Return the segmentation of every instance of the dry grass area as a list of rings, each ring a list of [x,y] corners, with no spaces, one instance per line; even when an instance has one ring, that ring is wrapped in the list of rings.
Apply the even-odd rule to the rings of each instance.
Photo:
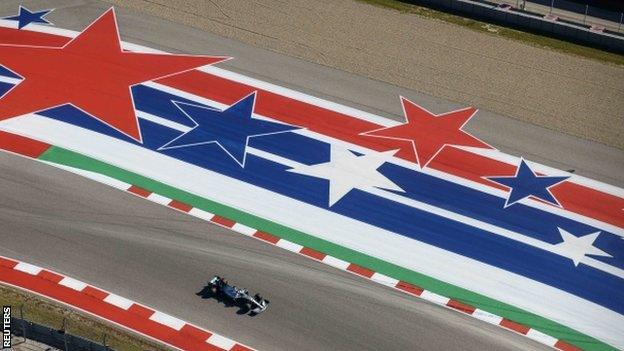
[[[431,15],[431,11],[402,4],[397,10],[352,0],[289,0],[184,0],[107,0],[112,3],[201,29],[256,46],[412,89],[432,96],[454,101],[620,148],[624,148],[624,66],[617,63],[619,58],[606,62],[543,47],[539,44],[511,38],[503,28],[460,18],[450,20]]]
[[[170,349],[155,344],[136,335],[102,322],[86,314],[76,311],[33,294],[27,293],[17,289],[0,285],[0,306],[12,306],[12,313],[14,317],[20,317],[20,306],[22,307],[23,315],[25,319],[57,329],[62,327],[64,317],[66,321],[66,329],[68,333],[101,343],[105,334],[107,345],[117,351],[166,351]]]

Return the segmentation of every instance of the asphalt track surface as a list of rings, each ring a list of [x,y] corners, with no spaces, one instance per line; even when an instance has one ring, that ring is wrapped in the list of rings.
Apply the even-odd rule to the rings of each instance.
[[[276,247],[254,240],[47,165],[0,153],[0,254],[52,269],[116,293],[263,350],[525,350],[546,348],[528,339],[455,312],[430,304]],[[260,50],[179,25],[130,12],[119,10],[118,14],[123,40],[170,51],[230,55],[237,58],[220,66],[369,111],[400,116],[397,94],[414,97],[418,93]],[[621,155],[603,146],[482,112],[469,130],[503,150],[561,168],[573,168],[620,186],[623,176],[609,171],[621,168]],[[233,283],[261,293],[273,302],[267,313],[253,318],[237,314],[235,309],[197,296],[206,280],[215,273],[225,276]],[[57,11],[49,18],[61,27],[80,30],[103,12],[107,5],[90,1],[24,2],[33,9],[56,7]],[[447,102],[431,100],[430,108],[437,113],[459,107]],[[17,2],[9,1],[0,4],[0,16],[17,10]],[[546,158],[532,157],[538,153]]]
[[[0,192],[3,198],[0,213],[0,254],[53,269],[212,330],[262,350],[509,350],[546,349],[531,340],[450,310],[439,307],[295,254],[196,219],[189,216],[38,162],[3,153],[0,157]],[[237,315],[237,308],[228,308],[212,299],[203,299],[196,295],[214,272],[223,275],[233,283],[261,293],[272,301],[269,310],[256,317]]]

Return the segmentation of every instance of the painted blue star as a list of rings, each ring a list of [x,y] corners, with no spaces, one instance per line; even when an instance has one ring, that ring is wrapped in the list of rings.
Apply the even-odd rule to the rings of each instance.
[[[27,25],[31,23],[35,23],[52,24],[51,22],[43,18],[44,17],[54,10],[54,9],[43,10],[35,12],[33,12],[26,8],[20,5],[19,10],[19,14],[15,16],[5,17],[3,19],[18,21],[18,29],[21,29]]]
[[[286,132],[300,128],[292,126],[258,119],[252,117],[256,95],[256,91],[222,111],[208,107],[179,102],[173,102],[196,126],[162,146],[159,150],[187,147],[215,143],[242,167],[244,167],[247,153],[247,148],[250,138]]]
[[[552,187],[570,177],[564,176],[538,176],[533,172],[525,161],[521,158],[521,162],[517,169],[516,174],[512,176],[488,177],[488,179],[510,188],[508,197],[504,206],[505,208],[527,197],[532,196],[557,206],[561,206],[548,188]]]

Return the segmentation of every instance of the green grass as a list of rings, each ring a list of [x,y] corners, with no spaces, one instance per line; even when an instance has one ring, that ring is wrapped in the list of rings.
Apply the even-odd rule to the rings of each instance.
[[[12,306],[12,316],[20,318],[20,306],[23,312],[24,319],[57,329],[62,327],[64,317],[66,321],[66,330],[68,334],[82,337],[97,342],[102,342],[105,334],[107,345],[117,351],[141,351],[145,350],[156,351],[165,351],[170,349],[157,345],[134,334],[121,330],[99,321],[92,317],[52,302],[33,294],[27,293],[11,287],[0,285],[0,306]],[[20,341],[17,337],[13,339],[14,344]]]
[[[439,20],[458,25],[477,31],[518,41],[538,47],[548,48],[560,52],[613,64],[624,65],[624,55],[620,55],[589,47],[565,41],[508,28],[447,13],[416,5],[410,4],[397,0],[356,0],[358,1],[381,7],[388,8],[402,12]]]

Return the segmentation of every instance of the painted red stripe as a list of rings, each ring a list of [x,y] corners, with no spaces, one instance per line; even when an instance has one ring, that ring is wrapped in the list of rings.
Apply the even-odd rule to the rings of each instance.
[[[212,333],[206,331],[198,328],[194,326],[187,324],[185,324],[180,331],[183,334],[188,337],[189,337],[200,340],[207,340],[211,335],[212,337]]]
[[[18,262],[13,260],[7,259],[0,257],[0,267],[4,267],[9,269],[13,269],[18,263]]]
[[[357,274],[365,277],[370,278],[374,275],[375,272],[371,270],[352,263],[347,267],[347,270],[353,272]]]
[[[178,201],[176,200],[172,200],[168,205],[168,206],[179,210],[185,212],[189,212],[192,208],[192,206],[186,204]]]
[[[499,325],[511,330],[515,331],[521,334],[526,335],[530,329],[530,328],[526,326],[510,320],[505,318],[503,318],[499,324]]]
[[[131,305],[128,311],[132,313],[142,317],[143,318],[148,319],[153,315],[155,311],[135,303],[135,304]]]
[[[0,267],[0,280],[9,284],[21,287],[86,311],[134,330],[184,350],[193,351],[223,351],[219,348],[206,343],[204,339],[194,339],[170,328],[148,319],[154,311],[135,305],[127,311],[86,294],[71,289],[51,282],[38,276],[34,276],[11,269]]]
[[[258,231],[252,235],[257,238],[270,243],[275,244],[280,240],[280,238],[265,232],[259,231]]]
[[[582,349],[568,343],[564,341],[560,340],[558,340],[556,344],[553,346],[556,348],[563,351],[582,351]]]
[[[568,182],[564,182],[549,189],[561,204],[568,210],[577,213],[581,213],[585,215],[620,227],[624,227],[624,198],[620,198],[606,193],[599,193],[595,190],[572,183]]]
[[[87,286],[82,292],[85,294],[90,296],[99,300],[103,300],[110,294],[97,288],[91,286]]]
[[[4,28],[0,28],[0,43],[5,44],[30,45],[37,46],[46,46],[59,47],[64,45],[71,39],[65,37],[48,34],[10,28]]]
[[[397,288],[411,294],[418,296],[420,296],[424,290],[421,288],[409,283],[403,281],[399,281],[399,283],[397,283],[396,288]]]
[[[64,277],[58,274],[45,270],[43,270],[37,275],[41,278],[47,280],[51,282],[56,283],[60,282]]]
[[[300,250],[300,253],[307,256],[312,258],[318,260],[322,261],[327,255],[323,253],[310,248],[304,247],[304,248]]]
[[[37,158],[50,148],[50,144],[45,143],[10,133],[0,131],[0,149],[2,149],[18,154],[33,158]]]
[[[230,351],[252,351],[252,349],[239,344],[237,344],[231,348]]]
[[[235,225],[236,222],[227,218],[216,215],[210,220],[213,222],[229,228],[230,228]]]
[[[468,314],[473,314],[476,309],[475,307],[468,305],[456,300],[451,299],[447,304],[447,306],[465,313]]]
[[[131,186],[131,187],[127,189],[127,191],[135,194],[145,198],[149,196],[152,192],[134,185]]]

